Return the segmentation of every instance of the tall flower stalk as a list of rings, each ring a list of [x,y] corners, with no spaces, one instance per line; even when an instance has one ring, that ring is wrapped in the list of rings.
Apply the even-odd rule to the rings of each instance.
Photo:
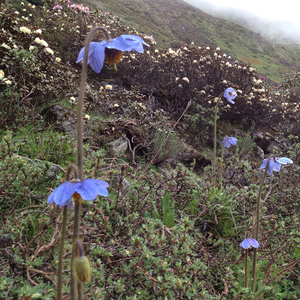
[[[67,203],[63,206],[63,210],[62,227],[61,236],[59,246],[59,250],[58,269],[57,290],[57,300],[61,300],[62,298],[62,265],[64,250],[63,252],[66,233],[66,225],[67,221],[68,207]],[[68,168],[66,176],[66,181],[69,181],[72,170],[74,171],[75,177],[77,180],[77,171],[74,165],[72,165]]]
[[[216,179],[216,163],[217,143],[217,124],[219,107],[218,107],[220,99],[220,98],[223,93],[217,98],[215,109],[214,120],[214,148],[213,157],[212,176],[212,184],[214,187]],[[224,97],[226,98],[229,103],[234,104],[236,103],[232,100],[235,99],[237,95],[234,89],[232,88],[227,88],[224,93]]]
[[[106,41],[110,41],[111,39],[109,34],[105,28],[99,26],[93,29],[88,36],[84,51],[83,62],[81,76],[80,90],[79,91],[78,106],[77,117],[78,121],[77,140],[78,138],[77,150],[77,154],[79,179],[83,181],[83,105],[85,89],[87,74],[87,70],[88,56],[90,44],[94,35],[96,31],[101,30],[105,33],[106,37]],[[74,261],[76,256],[76,244],[75,244],[79,237],[80,215],[81,202],[76,201],[75,206],[74,226],[73,239],[73,246],[71,264],[71,272],[70,293],[71,299],[76,299],[76,280],[73,268]],[[78,296],[78,300],[82,300],[82,283],[78,283],[78,290],[79,292]]]
[[[276,156],[271,156],[268,158],[263,160],[263,162],[260,167],[260,169],[265,169],[263,176],[260,183],[259,189],[256,206],[256,226],[254,234],[254,239],[258,240],[260,221],[260,216],[261,196],[264,182],[267,174],[272,175],[273,171],[279,172],[282,164],[291,164],[294,162],[290,159],[285,157],[279,158],[274,157]],[[254,252],[253,259],[252,274],[253,278],[252,287],[252,291],[255,292],[256,280],[256,270],[257,254],[257,250],[255,247]]]

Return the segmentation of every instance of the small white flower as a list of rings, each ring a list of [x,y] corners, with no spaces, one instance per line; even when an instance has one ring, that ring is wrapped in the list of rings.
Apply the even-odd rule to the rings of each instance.
[[[3,42],[1,46],[7,49],[11,49],[11,47],[4,43]]]
[[[119,104],[115,103],[117,104],[114,104],[114,107],[119,107]]]
[[[40,29],[38,29],[34,31],[34,33],[41,34],[42,32],[42,30]]]
[[[223,54],[223,57],[226,58],[228,56],[225,54]]]
[[[224,82],[222,83],[227,84],[227,81],[225,80],[222,81]]]
[[[193,60],[193,63],[197,63],[197,60]]]
[[[37,37],[35,40],[35,42],[45,47],[48,47],[48,43],[45,41]]]
[[[17,11],[15,11],[15,14],[19,15],[19,12]]]
[[[220,51],[220,48],[218,47],[217,46],[216,51]]]
[[[48,48],[43,49],[46,51],[44,52],[47,52],[52,55],[54,54],[54,51],[51,49],[47,47]]]
[[[8,80],[4,80],[4,81],[7,85],[11,85],[12,83],[12,81]]]
[[[206,50],[210,50],[210,47],[206,47]]]
[[[187,77],[183,77],[182,80],[188,83],[189,83],[189,79]]]
[[[56,61],[59,62],[61,62],[61,58],[57,57],[56,56]]]
[[[90,120],[90,116],[86,114],[84,117],[85,119]]]
[[[105,89],[112,90],[112,85],[107,85],[106,84]]]
[[[157,49],[156,48],[154,52],[157,53],[160,51]]]
[[[31,30],[29,28],[25,27],[20,27],[20,31],[25,33],[30,34],[31,32]]]
[[[30,51],[34,50],[35,48],[36,47],[31,45],[29,48]]]

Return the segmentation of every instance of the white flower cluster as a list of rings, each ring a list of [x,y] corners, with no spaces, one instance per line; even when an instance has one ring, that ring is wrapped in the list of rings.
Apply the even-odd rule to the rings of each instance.
[[[12,81],[7,79],[8,78],[4,78],[5,74],[3,70],[0,70],[0,81],[5,83],[7,85],[11,85],[12,83]]]
[[[51,49],[47,47],[43,50],[46,52],[52,55],[54,54],[54,51]]]
[[[42,39],[41,39],[37,37],[35,40],[36,43],[41,45],[45,47],[48,47],[48,43]]]
[[[28,28],[23,26],[24,27],[20,27],[20,31],[24,33],[30,34],[31,32],[32,31]]]
[[[2,43],[1,46],[9,50],[12,48],[8,45],[4,43]]]
[[[76,100],[75,97],[70,97],[70,98],[69,102],[74,105],[76,104]]]

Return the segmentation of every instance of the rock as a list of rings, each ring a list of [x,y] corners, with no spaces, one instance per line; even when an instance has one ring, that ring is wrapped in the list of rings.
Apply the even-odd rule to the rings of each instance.
[[[254,152],[260,159],[264,159],[265,155],[263,149],[262,149],[258,146],[256,145],[253,150],[254,150]]]
[[[128,140],[123,137],[120,137],[120,138],[116,140],[109,143],[110,147],[111,153],[113,156],[120,156],[118,155],[124,154],[128,147]]]
[[[59,173],[63,171],[59,166],[55,165],[51,165],[48,171],[49,178],[50,177],[56,177]]]
[[[52,125],[52,128],[69,135],[73,138],[76,138],[77,134],[77,114],[73,111],[67,108],[57,104],[52,106],[51,106],[44,109],[41,113],[44,117],[45,122],[46,122]],[[84,129],[84,136],[88,136],[88,130],[85,126]]]
[[[123,178],[121,185],[121,192],[122,194],[126,194],[127,193],[131,186],[131,185],[127,179]]]

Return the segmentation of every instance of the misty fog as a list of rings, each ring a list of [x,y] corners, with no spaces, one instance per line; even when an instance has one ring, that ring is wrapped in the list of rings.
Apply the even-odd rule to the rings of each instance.
[[[255,15],[251,12],[228,6],[226,7],[222,6],[222,7],[216,5],[205,0],[182,0],[185,2],[193,6],[198,8],[207,13],[216,17],[222,18],[232,22],[236,23],[253,31],[261,34],[265,37],[271,40],[278,42],[294,42],[300,45],[300,26],[290,20],[286,19],[274,20],[265,18]]]

